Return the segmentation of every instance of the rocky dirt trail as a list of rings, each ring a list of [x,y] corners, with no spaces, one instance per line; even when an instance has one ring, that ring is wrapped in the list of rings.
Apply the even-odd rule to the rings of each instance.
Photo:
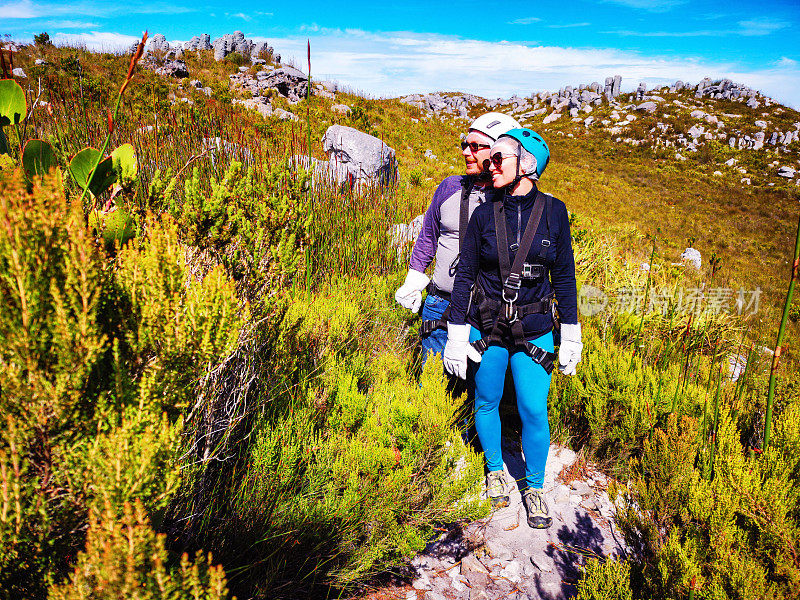
[[[614,520],[616,508],[607,495],[607,477],[567,448],[551,445],[546,469],[544,489],[554,523],[548,530],[535,530],[528,527],[520,491],[515,485],[509,506],[495,511],[487,518],[447,532],[411,561],[408,579],[366,596],[372,600],[400,599],[405,600],[511,600],[534,599],[556,600],[575,597],[581,566],[586,558],[627,556],[627,548]],[[507,473],[517,481],[524,481],[524,462],[518,448],[504,442],[504,457]]]

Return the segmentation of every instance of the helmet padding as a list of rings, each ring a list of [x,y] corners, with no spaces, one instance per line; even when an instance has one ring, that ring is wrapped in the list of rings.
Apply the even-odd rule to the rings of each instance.
[[[500,152],[505,155],[514,155],[519,157],[519,175],[527,177],[535,181],[539,179],[537,172],[537,160],[535,156],[529,152],[515,139],[510,137],[504,136],[492,145],[490,152],[493,156],[496,152]]]

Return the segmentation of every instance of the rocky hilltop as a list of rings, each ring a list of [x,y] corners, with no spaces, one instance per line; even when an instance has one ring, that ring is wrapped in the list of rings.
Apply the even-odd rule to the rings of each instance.
[[[720,168],[733,169],[742,176],[738,183],[752,185],[756,177],[767,185],[775,185],[776,177],[790,180],[800,185],[796,175],[800,169],[800,115],[754,89],[727,79],[716,81],[706,78],[694,85],[678,80],[674,84],[650,90],[641,82],[632,93],[621,93],[622,77],[618,75],[606,78],[603,86],[598,82],[563,87],[557,91],[536,92],[527,97],[514,96],[489,100],[470,94],[439,93],[422,95],[414,94],[401,97],[400,101],[420,109],[427,118],[468,118],[484,108],[512,114],[524,125],[557,135],[605,137],[612,143],[648,147],[665,152],[681,162],[704,149],[704,159],[710,150],[722,156],[719,146],[724,145],[734,152],[719,163]],[[763,171],[753,172],[744,166],[737,152],[742,150],[774,154],[774,159]],[[752,162],[763,165],[765,155]],[[723,169],[714,173],[724,175]]]
[[[679,80],[670,85],[649,89],[643,81],[631,92],[622,93],[622,76],[614,75],[595,82],[564,86],[558,90],[533,92],[528,96],[488,99],[473,94],[453,93],[410,94],[399,98],[400,102],[420,110],[417,119],[461,120],[466,122],[488,109],[513,114],[522,124],[552,136],[603,138],[612,144],[653,149],[661,159],[668,157],[680,162],[691,159],[716,166],[713,176],[733,176],[740,185],[800,185],[800,114],[751,87],[725,79],[715,81],[707,77],[695,84]],[[238,71],[228,76],[233,102],[260,113],[263,117],[297,120],[291,106],[307,97],[308,76],[292,66],[281,64],[281,56],[266,41],[254,42],[237,31],[212,40],[209,34],[196,35],[182,45],[171,46],[162,33],[150,38],[142,64],[163,76],[180,79],[192,78],[184,60],[188,52],[195,52],[205,60],[223,61],[235,54]],[[315,81],[309,93],[327,101],[331,113],[343,116],[352,110],[347,100],[336,99],[340,94],[338,83],[329,81]],[[210,83],[191,79],[188,87],[211,95]],[[179,97],[189,90],[179,84],[176,101],[192,102],[191,97]]]
[[[196,35],[180,46],[171,46],[163,34],[155,34],[149,41],[146,48],[147,54],[154,54],[161,53],[169,59],[182,59],[185,52],[193,51],[214,50],[214,60],[221,61],[234,52],[248,58],[261,59],[268,57],[278,63],[282,62],[280,54],[275,54],[273,48],[266,42],[254,42],[245,38],[244,34],[240,31],[236,31],[232,34],[226,34],[216,39],[212,42],[209,34]],[[137,44],[133,44],[129,51],[134,52]]]

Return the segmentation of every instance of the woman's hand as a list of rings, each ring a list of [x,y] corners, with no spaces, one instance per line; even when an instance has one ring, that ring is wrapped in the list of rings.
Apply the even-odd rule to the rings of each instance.
[[[467,360],[470,359],[477,363],[481,361],[481,354],[469,344],[470,324],[459,325],[448,323],[448,339],[444,349],[443,361],[445,370],[449,373],[462,379],[466,379],[467,369]]]
[[[580,362],[582,349],[583,345],[581,341],[581,326],[579,323],[573,324],[564,324],[562,323],[560,327],[561,337],[561,344],[559,350],[559,368],[561,372],[567,375],[575,375],[577,364]]]

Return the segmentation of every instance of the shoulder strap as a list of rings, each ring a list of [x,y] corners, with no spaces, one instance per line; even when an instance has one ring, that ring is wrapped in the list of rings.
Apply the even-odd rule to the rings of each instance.
[[[469,219],[469,198],[475,183],[475,177],[467,177],[462,183],[462,190],[460,203],[459,226],[459,253],[460,253],[464,240]]]
[[[509,274],[511,267],[507,234],[507,228],[503,208],[503,201],[502,198],[494,201],[493,206],[499,263],[501,284]]]
[[[507,233],[507,227],[503,212],[503,205],[502,200],[495,201],[494,206],[495,223],[501,278],[504,288],[508,285],[509,278],[514,289],[520,289],[518,284],[522,270],[543,214],[545,202],[544,194],[537,192],[533,208],[527,223],[525,230],[515,257],[513,265],[511,265]]]
[[[542,192],[537,192],[536,199],[517,252],[509,275],[521,276],[523,265],[526,260],[535,235],[542,217],[545,203]]]
[[[548,194],[542,194],[546,201],[546,214],[547,236],[546,238],[542,239],[542,245],[539,249],[538,256],[540,260],[545,261],[548,247],[553,243],[551,231],[552,217],[552,203],[553,197]]]

